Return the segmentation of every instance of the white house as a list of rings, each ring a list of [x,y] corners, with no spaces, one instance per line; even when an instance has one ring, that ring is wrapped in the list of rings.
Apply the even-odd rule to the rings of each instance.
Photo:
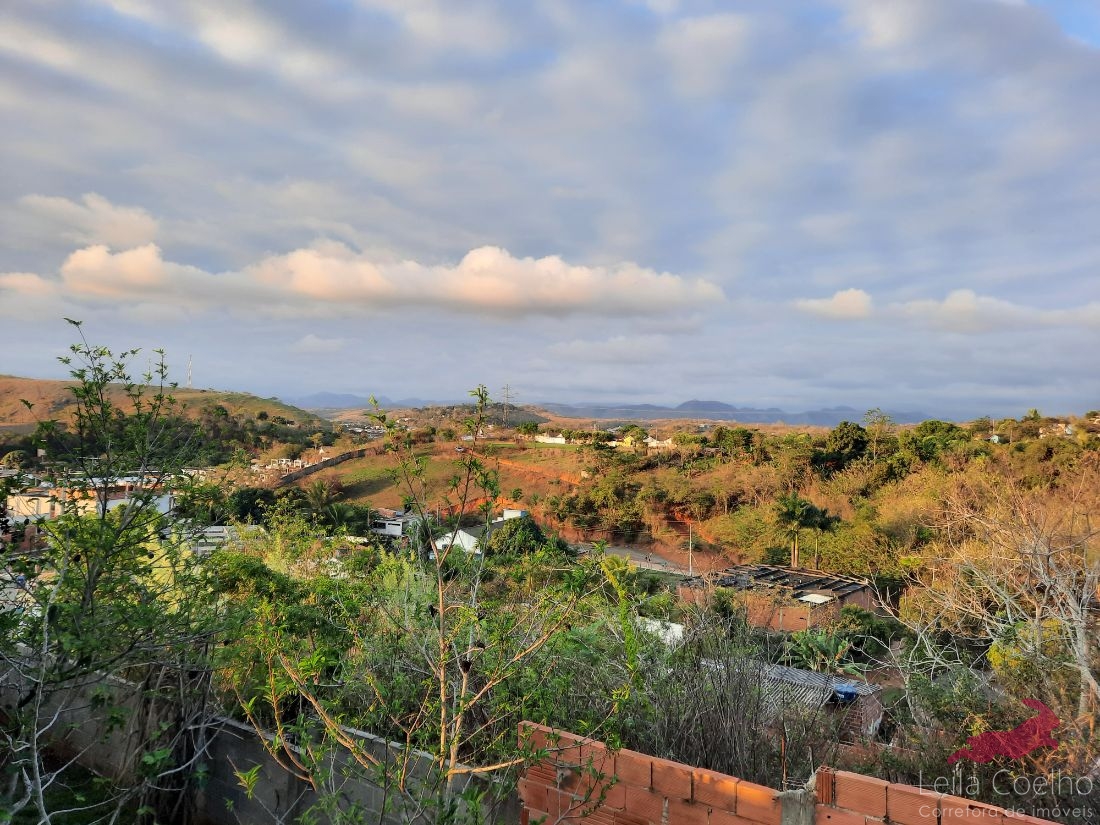
[[[420,514],[406,510],[395,510],[387,508],[377,508],[371,522],[370,531],[376,534],[395,538],[403,536],[407,528],[421,519]]]
[[[494,520],[487,525],[481,525],[453,530],[434,540],[433,544],[436,551],[456,546],[468,553],[480,554],[483,543],[508,520],[527,516],[527,511],[518,509],[506,509],[501,517]]]
[[[44,485],[28,488],[9,495],[5,505],[10,516],[15,519],[50,520],[60,517],[66,511],[87,514],[108,511],[131,504],[136,495],[156,494],[142,504],[151,505],[159,512],[165,514],[172,510],[176,503],[174,495],[168,491],[157,492],[158,485],[146,483],[144,479],[127,477],[112,480],[90,479],[87,486],[71,487]]]

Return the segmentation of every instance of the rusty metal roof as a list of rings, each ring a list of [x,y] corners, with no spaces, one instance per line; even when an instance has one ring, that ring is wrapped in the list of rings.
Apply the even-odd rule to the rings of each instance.
[[[809,594],[826,594],[841,598],[869,587],[869,583],[865,580],[808,569],[759,564],[744,564],[729,568],[715,577],[714,582],[717,586],[739,589],[749,589],[759,587],[774,587],[789,589],[792,597],[796,599]]]

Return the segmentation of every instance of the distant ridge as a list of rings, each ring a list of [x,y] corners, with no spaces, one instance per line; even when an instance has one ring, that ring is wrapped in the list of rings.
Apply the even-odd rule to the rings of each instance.
[[[323,410],[341,410],[362,408],[368,410],[371,406],[370,397],[345,393],[319,392],[306,396],[281,398],[284,402],[310,411]],[[417,398],[391,399],[386,396],[380,395],[374,397],[380,408],[416,408],[434,405],[440,403]]]
[[[298,397],[283,397],[282,401],[307,409],[346,409],[356,407],[366,407],[371,405],[368,397],[345,393],[319,392],[310,395]],[[384,406],[388,403],[388,399],[378,398],[378,403]]]
[[[833,427],[845,420],[859,422],[865,413],[852,407],[842,406],[791,413],[775,407],[765,408],[740,407],[717,401],[693,399],[673,407],[663,407],[650,404],[621,405],[571,404],[545,403],[536,405],[546,410],[565,417],[605,419],[641,419],[645,420],[687,418],[703,418],[744,423],[769,424],[773,423],[804,424]],[[886,411],[898,423],[918,423],[927,419],[927,415],[918,412]]]
[[[610,420],[698,418],[761,424],[778,423],[835,426],[845,420],[859,422],[866,412],[846,405],[799,412],[790,412],[775,407],[761,408],[737,406],[715,400],[691,399],[673,407],[652,404],[532,403],[525,406],[541,409],[566,417]],[[371,408],[369,397],[350,393],[319,392],[310,395],[282,398],[284,402],[313,412]],[[413,398],[392,399],[385,396],[376,396],[379,406],[388,409],[420,408],[470,403],[469,399],[445,402]],[[887,411],[897,423],[919,423],[929,416],[917,412]]]

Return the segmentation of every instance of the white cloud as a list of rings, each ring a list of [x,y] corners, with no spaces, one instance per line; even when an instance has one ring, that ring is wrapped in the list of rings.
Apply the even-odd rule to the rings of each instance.
[[[241,274],[251,282],[282,296],[292,295],[335,310],[345,308],[437,306],[449,310],[501,315],[660,315],[723,300],[722,291],[712,283],[701,280],[690,281],[668,273],[661,273],[627,262],[609,266],[574,266],[555,256],[540,258],[517,258],[499,247],[482,247],[468,252],[456,266],[426,265],[411,260],[374,261],[340,244],[327,244],[268,258],[248,268]]]
[[[1027,306],[988,296],[980,295],[969,289],[953,290],[942,299],[919,299],[891,303],[876,312],[871,295],[860,289],[841,290],[828,299],[801,299],[794,303],[799,310],[827,318],[850,320],[878,317],[912,322],[922,326],[929,325],[953,332],[968,334],[977,334],[1043,326],[1061,326],[1100,327],[1100,301],[1070,308],[1048,309]]]
[[[79,67],[79,57],[76,49],[61,39],[45,34],[14,19],[5,18],[3,28],[0,34],[0,51],[16,55],[57,70],[72,70]]]
[[[51,282],[34,273],[26,273],[14,272],[10,273],[0,274],[0,290],[6,290],[23,296],[42,297],[54,295],[54,287]]]
[[[0,54],[13,70],[0,80],[0,105],[15,128],[0,133],[0,274],[3,345],[13,351],[63,313],[103,324],[120,338],[149,333],[149,342],[232,352],[218,364],[221,376],[336,383],[346,378],[333,359],[284,357],[306,334],[356,342],[364,319],[409,354],[402,374],[428,384],[488,362],[507,350],[506,370],[521,371],[557,343],[608,361],[553,380],[591,387],[618,385],[616,358],[643,357],[646,335],[686,335],[674,349],[703,372],[680,365],[641,380],[682,398],[739,384],[746,362],[754,366],[753,395],[767,393],[771,375],[811,354],[846,363],[889,395],[976,401],[1040,379],[1051,398],[1077,398],[1095,335],[1100,176],[1100,52],[1077,41],[1044,5],[967,0],[818,0],[731,4],[644,0],[599,4],[489,0],[359,0],[343,4],[165,3],[158,0],[91,0],[92,15],[72,15],[63,2],[8,3],[1,14]],[[817,384],[800,376],[780,391],[843,403],[850,386],[832,371]],[[997,372],[1008,338],[1025,327],[1037,367]],[[462,256],[491,244],[487,269]],[[265,345],[238,352],[242,328]],[[300,372],[268,368],[280,354]],[[890,370],[873,367],[891,350]]]
[[[641,5],[645,7],[654,14],[665,16],[674,14],[681,6],[680,0],[630,0],[631,4]]]
[[[142,208],[116,205],[97,193],[86,193],[79,202],[62,197],[34,194],[21,197],[17,205],[34,219],[38,231],[56,233],[67,240],[80,244],[104,244],[114,247],[132,247],[153,241],[158,231],[158,222]]]
[[[34,273],[14,272],[0,274],[0,317],[27,320],[61,315],[61,307],[55,287],[55,283]]]
[[[113,300],[135,300],[156,297],[169,297],[189,276],[202,274],[199,270],[164,261],[157,246],[150,244],[114,254],[106,245],[90,246],[72,253],[61,267],[62,288],[73,296]]]
[[[437,307],[448,311],[503,316],[663,316],[721,302],[725,296],[715,284],[700,279],[690,280],[625,262],[609,266],[570,265],[559,257],[519,258],[496,246],[471,250],[455,265],[428,265],[413,261],[370,257],[332,241],[264,259],[239,271],[214,274],[198,268],[165,260],[158,246],[151,244],[115,253],[102,244],[72,252],[60,268],[60,281],[51,281],[58,295],[78,300],[125,301],[163,300],[189,307],[259,309],[284,317],[350,314],[387,308]],[[12,283],[24,289],[48,283],[44,279],[12,274]]]
[[[917,300],[891,305],[889,310],[915,320],[927,322],[950,331],[962,333],[976,333],[1027,328],[1039,326],[1069,326],[1100,327],[1100,301],[1068,309],[1043,309],[1021,305],[992,297],[979,295],[972,290],[962,289],[953,291],[942,300]]]
[[[849,320],[854,319],[861,319],[870,317],[872,310],[872,298],[868,293],[860,289],[852,288],[836,292],[832,297],[823,299],[800,299],[795,302],[795,307],[802,311],[828,318]]]

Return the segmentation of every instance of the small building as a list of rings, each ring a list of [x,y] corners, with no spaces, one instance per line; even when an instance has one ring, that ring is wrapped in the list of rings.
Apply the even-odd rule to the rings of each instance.
[[[160,485],[135,477],[109,480],[90,479],[86,486],[72,487],[42,485],[21,490],[8,496],[4,506],[12,519],[53,520],[67,512],[85,515],[113,510],[128,505],[138,496],[153,496],[142,503],[153,507],[162,514],[170,512],[175,506],[175,496],[170,492],[158,492]]]
[[[1040,439],[1059,437],[1062,438],[1072,438],[1075,434],[1075,429],[1071,424],[1064,422],[1054,422],[1048,425],[1040,427],[1039,434]]]
[[[433,541],[434,550],[438,551],[454,546],[459,547],[468,553],[478,555],[490,536],[503,525],[506,521],[527,516],[527,510],[509,508],[504,510],[502,516],[487,524],[481,524],[475,527],[459,528],[449,531]]]
[[[880,687],[854,677],[815,672],[776,664],[761,664],[760,676],[765,703],[776,710],[793,705],[800,705],[815,711],[819,711],[839,719],[842,738],[850,741],[873,737],[878,731],[885,716]]]
[[[415,512],[407,510],[398,510],[387,508],[377,508],[371,521],[370,531],[379,535],[396,538],[403,536],[409,527],[420,520],[421,516]]]
[[[850,742],[874,737],[884,719],[884,708],[881,698],[881,688],[856,677],[810,671],[748,658],[738,668],[759,691],[766,717],[775,718],[788,708],[799,707],[837,719],[841,738]],[[676,648],[684,642],[686,630],[684,625],[651,618],[639,617],[634,620],[637,627],[661,640],[667,647]],[[724,668],[718,661],[708,660],[708,667]]]
[[[553,436],[546,434],[536,434],[533,440],[538,443],[547,444],[563,445],[567,444],[567,440],[564,435],[558,434],[560,435]]]
[[[453,530],[434,540],[433,544],[436,551],[441,551],[451,547],[458,547],[464,551],[476,555],[480,555],[482,546],[504,520],[499,520],[487,525],[480,525],[476,527],[460,528]]]
[[[842,606],[853,605],[869,610],[875,609],[876,602],[870,583],[861,579],[813,570],[761,564],[747,564],[729,568],[705,580],[697,577],[683,581],[678,590],[681,599],[694,603],[707,600],[709,588],[718,587],[738,591],[745,606],[748,622],[755,626],[778,631],[794,632],[828,623],[836,618]]]

